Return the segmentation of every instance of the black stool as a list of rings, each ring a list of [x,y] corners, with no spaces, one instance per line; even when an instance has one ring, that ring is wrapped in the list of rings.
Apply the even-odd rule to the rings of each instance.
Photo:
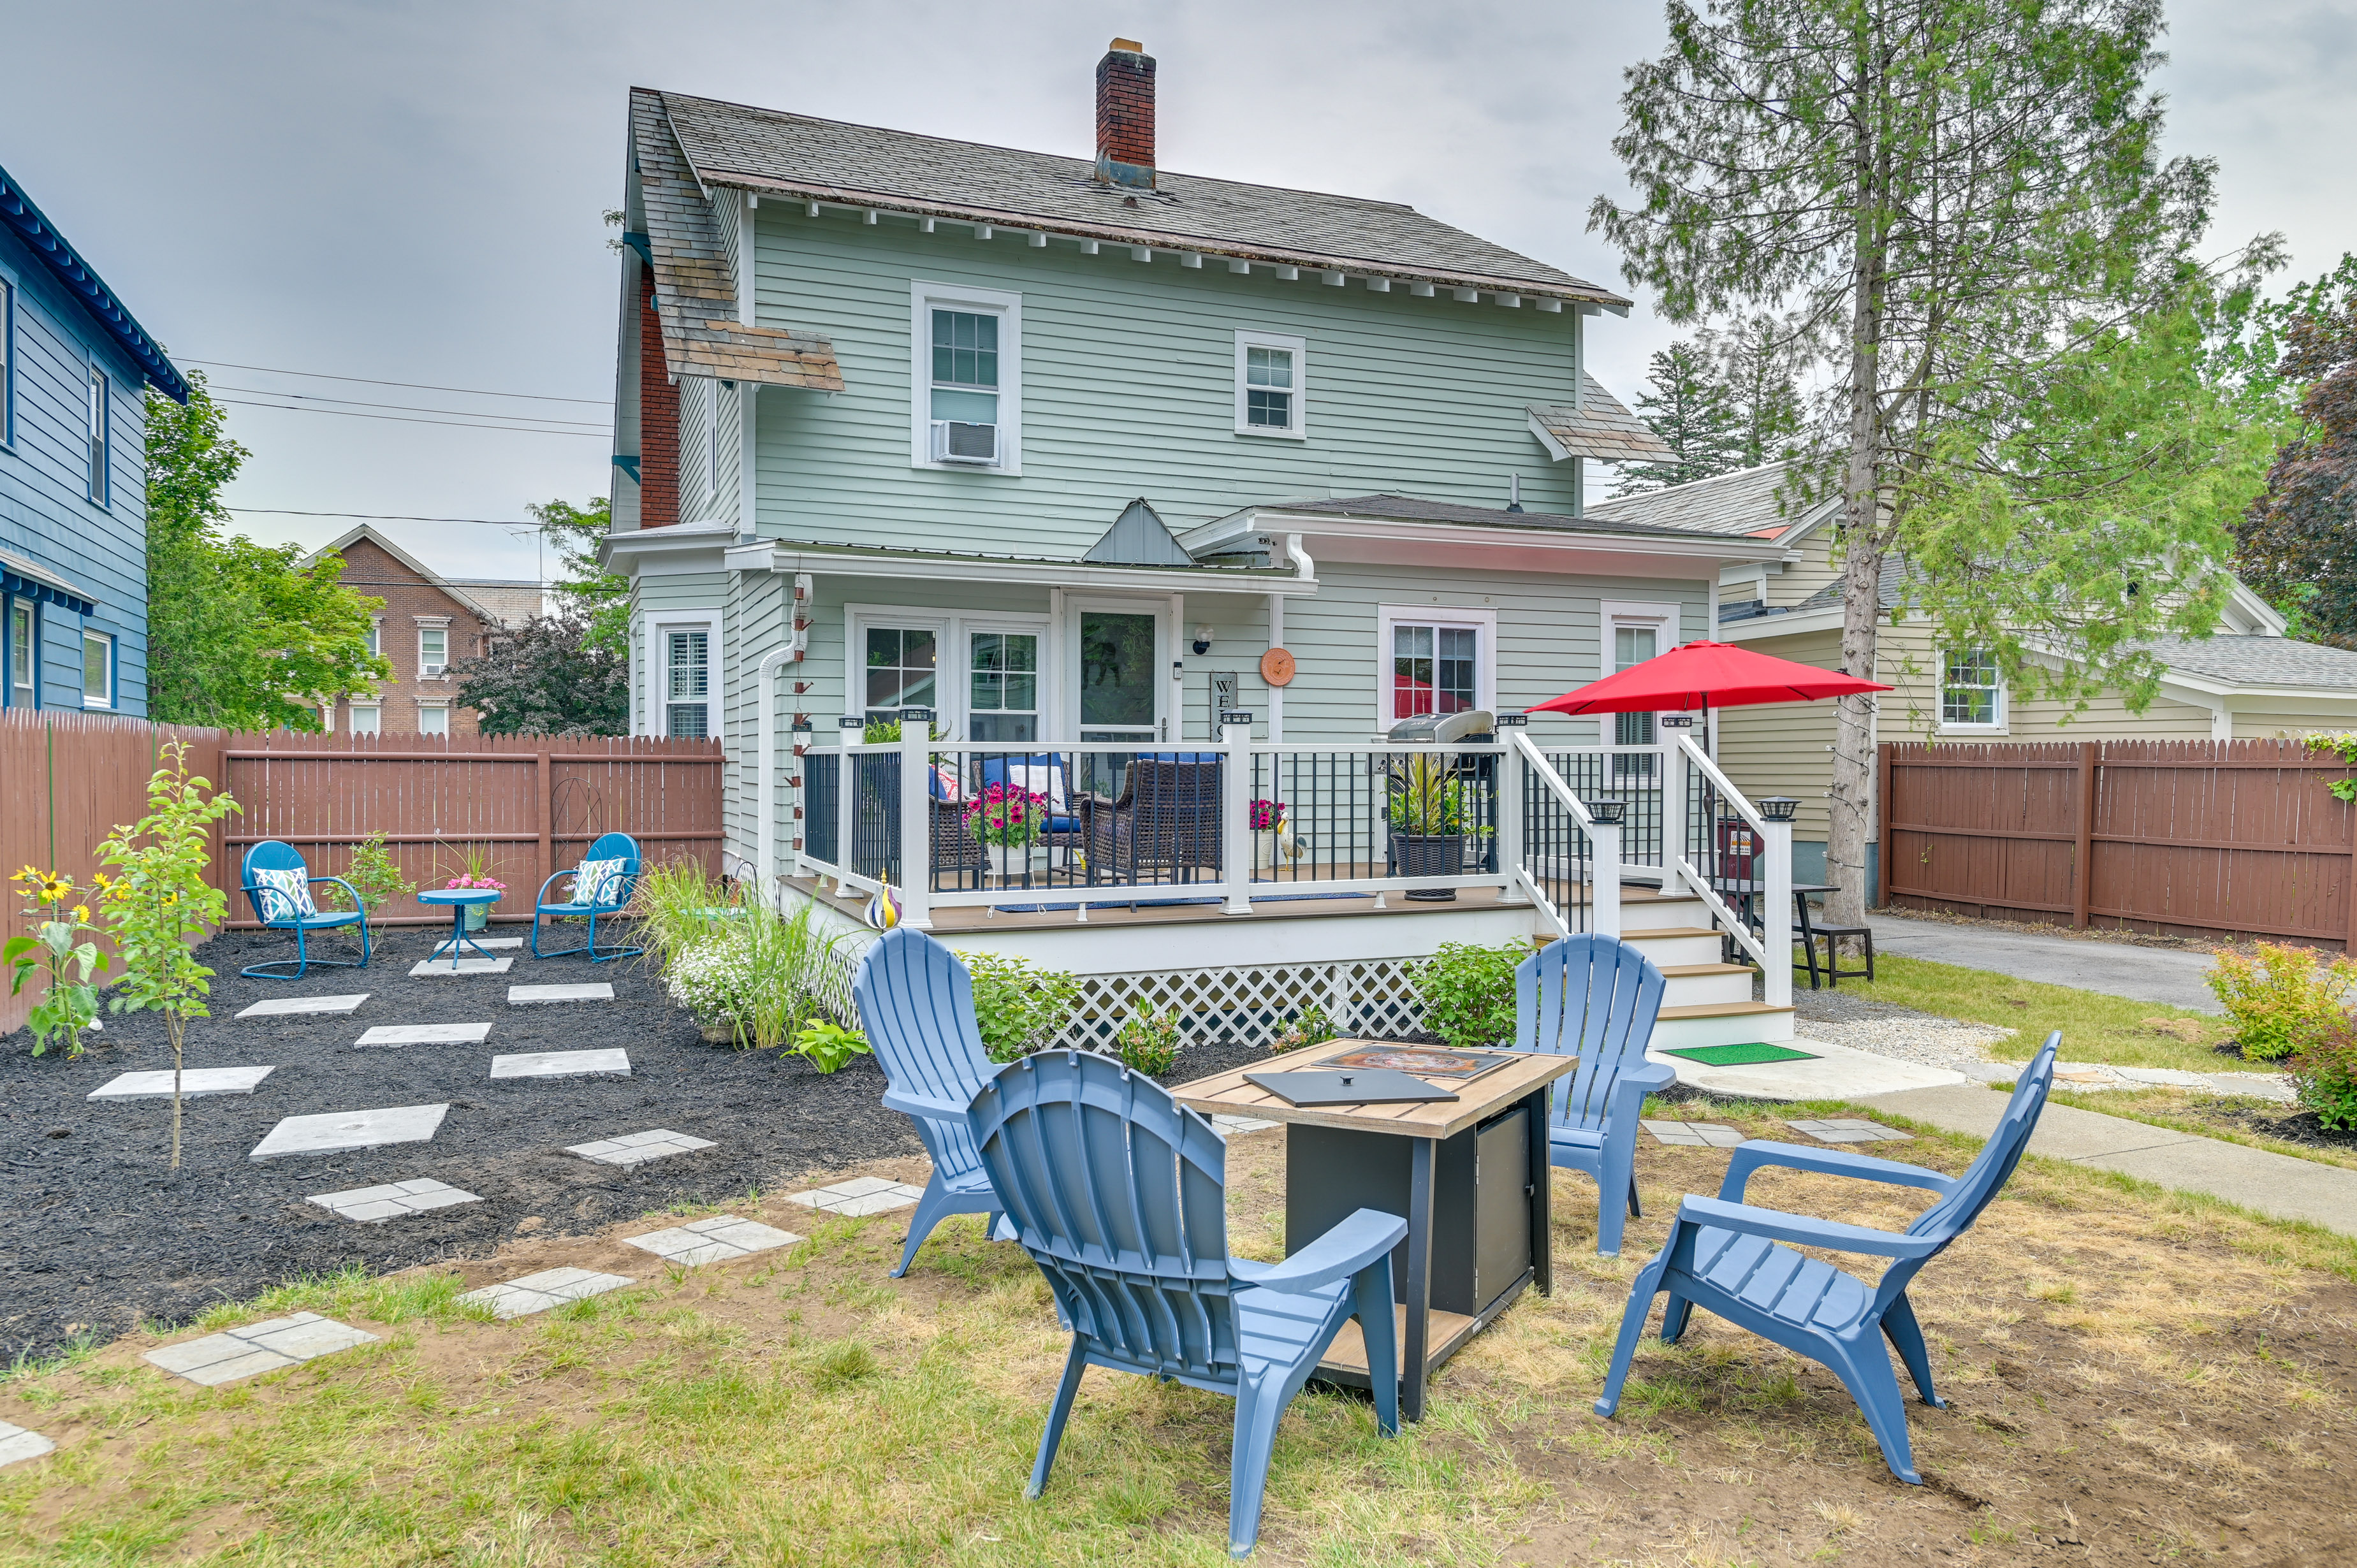
[[[1871,929],[1865,926],[1827,926],[1810,923],[1803,916],[1803,940],[1813,991],[1818,989],[1819,970],[1814,941],[1821,938],[1825,941],[1824,974],[1827,985],[1836,988],[1840,977],[1874,979],[1874,948]],[[1862,941],[1866,967],[1862,970],[1840,970],[1837,961],[1838,942],[1842,938],[1857,938]]]

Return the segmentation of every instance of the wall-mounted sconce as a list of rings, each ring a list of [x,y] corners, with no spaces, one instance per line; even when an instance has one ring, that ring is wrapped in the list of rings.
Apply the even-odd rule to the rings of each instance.
[[[1200,625],[1195,628],[1194,639],[1191,645],[1192,652],[1199,656],[1208,653],[1213,638],[1214,628],[1209,625]]]

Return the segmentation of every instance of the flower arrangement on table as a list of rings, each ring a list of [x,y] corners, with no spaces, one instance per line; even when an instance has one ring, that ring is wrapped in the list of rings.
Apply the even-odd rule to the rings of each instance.
[[[447,879],[445,890],[481,890],[505,893],[506,884],[486,875],[473,875],[462,874]]]
[[[1256,832],[1272,832],[1277,829],[1284,818],[1286,809],[1286,803],[1280,800],[1255,799],[1250,803],[1249,819],[1251,830]]]
[[[991,782],[967,808],[965,817],[966,829],[985,844],[1012,849],[1024,849],[1035,843],[1043,836],[1050,818],[1049,797],[1014,786]]]

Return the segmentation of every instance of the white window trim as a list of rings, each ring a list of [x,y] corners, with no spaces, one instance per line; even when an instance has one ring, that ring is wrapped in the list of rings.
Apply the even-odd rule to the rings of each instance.
[[[953,739],[969,739],[970,681],[968,635],[974,632],[1014,632],[1039,637],[1039,741],[1030,744],[1048,745],[1059,736],[1057,649],[1049,614],[1004,611],[973,612],[941,607],[845,604],[844,713],[865,714],[865,636],[869,627],[920,628],[934,631],[936,641],[937,721]]]
[[[105,694],[100,698],[92,698],[84,689],[82,706],[88,709],[113,709],[117,704],[119,689],[118,670],[119,646],[117,639],[112,634],[94,632],[85,627],[82,633],[83,651],[82,666],[86,679],[89,641],[93,636],[102,639],[106,649]]]
[[[1935,649],[1932,687],[1937,734],[1971,736],[2004,736],[2009,734],[2010,703],[2008,685],[2001,669],[1996,671],[1994,721],[1986,724],[1950,722],[1945,716],[1946,670],[1950,649]]]
[[[1616,632],[1620,627],[1649,627],[1657,630],[1656,657],[1673,650],[1680,643],[1680,607],[1676,603],[1604,600],[1599,601],[1599,624],[1598,680],[1614,673]],[[1598,745],[1614,745],[1612,715],[1598,715]],[[1666,744],[1658,725],[1655,731],[1655,744]]]
[[[910,346],[911,401],[911,466],[919,469],[1020,477],[1022,456],[1022,296],[1018,293],[913,279],[911,285]],[[1001,463],[994,467],[934,461],[931,456],[931,312],[936,306],[995,314],[1000,317],[998,398]]]
[[[673,703],[669,695],[669,636],[675,631],[704,631],[706,635],[707,680],[705,732],[708,738],[723,738],[722,725],[726,713],[726,660],[722,635],[722,613],[717,609],[688,609],[649,614],[644,621],[646,702],[642,714],[643,734],[659,738],[669,735],[668,710]]]
[[[346,725],[347,733],[378,735],[382,734],[382,709],[381,703],[351,703]],[[375,715],[375,723],[370,728],[362,729],[359,722],[359,715],[364,711]]]
[[[447,680],[447,667],[452,661],[449,628],[450,618],[416,617],[415,620],[417,632],[417,666],[419,680]],[[429,662],[426,652],[426,633],[430,630],[440,630],[443,639],[443,656],[440,664]]]
[[[91,464],[87,478],[86,499],[100,510],[112,510],[112,430],[114,398],[112,380],[105,370],[93,360],[87,366],[84,405],[86,453],[94,446],[96,461]]]
[[[14,381],[16,363],[15,336],[16,285],[11,277],[0,275],[0,449],[14,449]]]
[[[1375,736],[1380,736],[1398,721],[1392,716],[1393,630],[1398,623],[1477,629],[1475,707],[1496,713],[1499,651],[1497,638],[1498,613],[1495,608],[1437,604],[1416,606],[1378,605],[1372,699]]]
[[[1233,422],[1235,435],[1271,439],[1307,441],[1307,413],[1308,389],[1306,338],[1240,328],[1235,331]],[[1292,427],[1284,430],[1249,424],[1248,418],[1246,374],[1248,349],[1255,347],[1284,349],[1292,353],[1294,372]]]
[[[421,736],[431,738],[447,738],[453,733],[448,720],[455,703],[448,698],[420,698],[414,699],[419,710],[417,732]],[[427,710],[444,714],[444,728],[438,732],[428,732],[425,727],[424,714]]]

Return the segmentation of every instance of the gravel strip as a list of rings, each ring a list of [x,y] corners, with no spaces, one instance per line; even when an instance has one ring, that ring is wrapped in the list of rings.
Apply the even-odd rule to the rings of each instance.
[[[1794,990],[1796,1031],[1805,1037],[1921,1065],[1946,1069],[1983,1081],[2000,1081],[2014,1077],[2018,1064],[1993,1061],[1986,1047],[2010,1036],[2014,1031],[1925,1015],[1916,1011],[1831,990],[1814,992]]]

